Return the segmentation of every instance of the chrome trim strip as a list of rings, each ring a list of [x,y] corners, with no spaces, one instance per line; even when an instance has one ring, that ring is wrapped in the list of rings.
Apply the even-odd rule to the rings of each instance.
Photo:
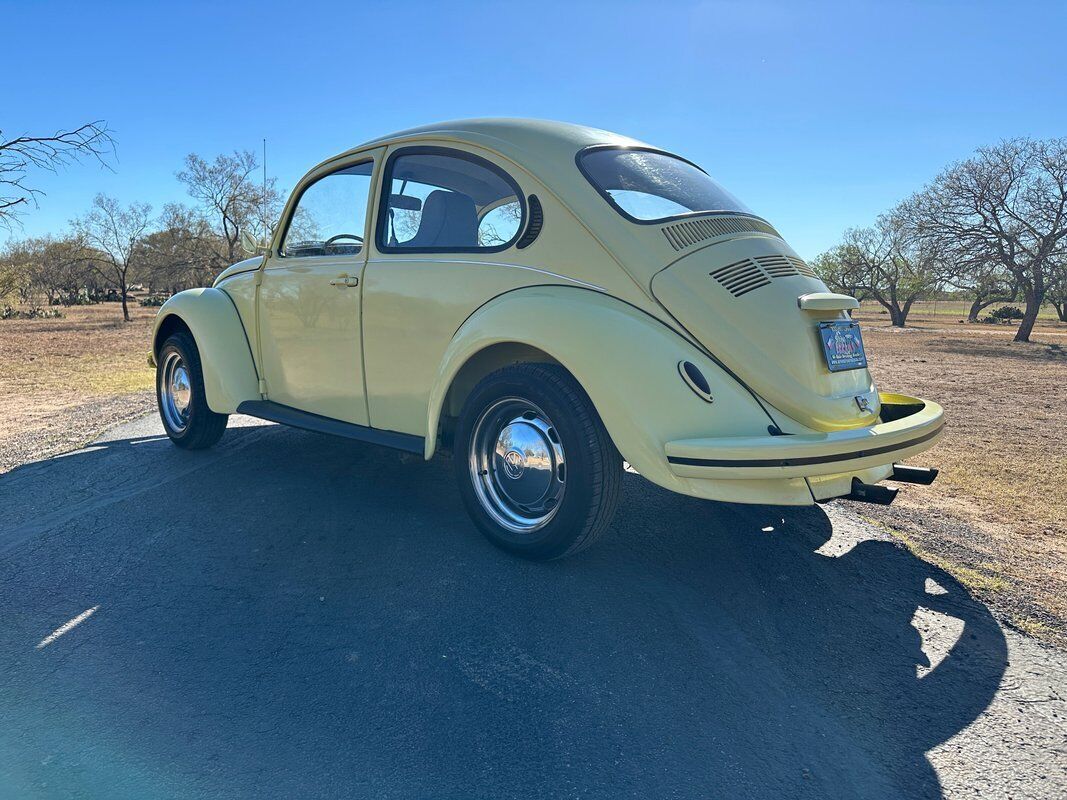
[[[602,292],[608,291],[603,287],[536,267],[511,263],[458,259],[420,258],[420,259],[398,257],[396,258],[369,259],[366,264],[385,263],[448,263],[487,266],[507,267],[531,271],[570,282],[582,286]]]

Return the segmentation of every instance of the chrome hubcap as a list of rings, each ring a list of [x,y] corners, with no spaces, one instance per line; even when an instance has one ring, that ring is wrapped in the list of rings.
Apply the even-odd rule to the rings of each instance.
[[[161,368],[161,408],[168,426],[175,432],[183,432],[188,425],[191,396],[191,385],[188,371],[180,355],[172,351],[167,354]]]
[[[476,494],[485,511],[501,526],[514,533],[531,533],[545,526],[556,514],[566,486],[566,468],[564,451],[558,434],[549,418],[533,404],[520,398],[504,398],[487,408],[476,422],[470,444],[469,465]]]

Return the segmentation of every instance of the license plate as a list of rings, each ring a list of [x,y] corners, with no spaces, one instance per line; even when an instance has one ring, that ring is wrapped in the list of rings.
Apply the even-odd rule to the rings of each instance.
[[[820,322],[820,335],[828,368],[832,372],[863,368],[867,365],[859,324],[851,321]]]

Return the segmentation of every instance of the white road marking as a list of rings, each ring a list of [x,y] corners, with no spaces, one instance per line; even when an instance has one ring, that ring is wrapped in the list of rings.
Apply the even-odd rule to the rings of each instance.
[[[83,622],[95,613],[99,609],[99,605],[88,609],[62,625],[35,646],[39,650],[52,643],[65,634]]]

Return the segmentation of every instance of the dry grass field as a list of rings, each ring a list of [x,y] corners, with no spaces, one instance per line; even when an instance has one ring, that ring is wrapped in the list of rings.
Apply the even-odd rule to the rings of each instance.
[[[1012,343],[1013,326],[960,324],[964,304],[920,304],[904,330],[893,330],[876,308],[865,307],[860,314],[873,373],[881,388],[933,398],[947,407],[949,430],[937,447],[918,461],[943,470],[933,487],[905,486],[891,508],[861,507],[867,518],[889,529],[913,551],[957,576],[1013,625],[1047,641],[1067,642],[1067,454],[1064,449],[1067,411],[1067,326],[1043,317],[1030,344]],[[0,320],[0,471],[80,446],[108,425],[153,408],[153,373],[145,362],[153,309],[133,307],[134,321],[124,325],[118,305],[65,308],[63,320]]]
[[[942,469],[938,481],[931,487],[905,485],[891,508],[865,507],[864,515],[892,530],[913,551],[951,572],[1017,627],[1040,638],[1067,643],[1067,451],[1064,446],[1067,418],[1067,325],[1043,317],[1029,344],[1013,343],[1014,326],[964,324],[931,303],[917,307],[904,330],[890,328],[886,317],[867,305],[859,312],[871,369],[880,388],[932,398],[946,407],[948,431],[935,448],[916,461]]]
[[[66,308],[61,319],[0,320],[0,473],[27,461],[46,457],[81,446],[106,427],[137,412],[150,410],[154,403],[151,390],[155,375],[146,362],[151,323],[157,309],[131,306],[132,323],[123,323],[120,308],[115,302],[96,305]]]

